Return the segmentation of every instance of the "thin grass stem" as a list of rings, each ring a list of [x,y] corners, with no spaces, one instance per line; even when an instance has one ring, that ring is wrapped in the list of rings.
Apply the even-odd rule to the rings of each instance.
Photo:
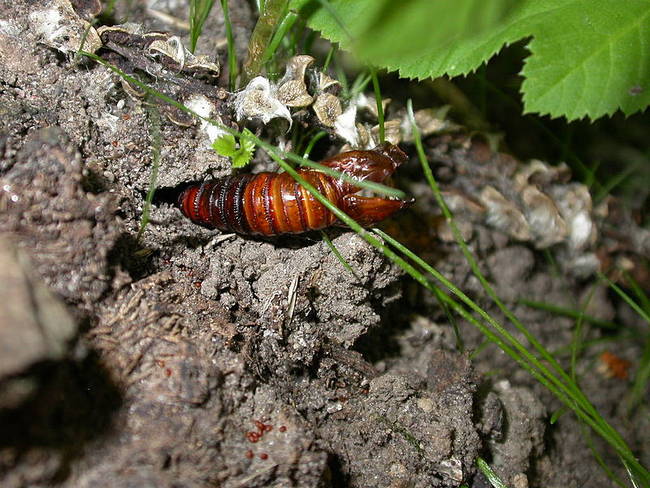
[[[459,315],[479,329],[488,339],[496,344],[506,353],[550,391],[564,404],[612,446],[623,460],[633,466],[633,471],[644,480],[650,481],[650,474],[636,459],[629,448],[617,432],[612,433],[613,429],[592,407],[593,413],[580,407],[571,391],[555,377],[513,337],[472,301],[443,276],[407,248],[384,232],[374,229],[378,236],[397,249],[403,254],[418,264],[423,270],[432,275],[472,310],[477,313],[501,335],[498,335],[489,327],[474,317],[458,303],[445,294],[441,296]],[[416,271],[411,265],[404,266],[397,264],[426,288],[433,292],[435,286],[426,279],[423,274]]]
[[[306,166],[310,168],[316,169],[328,175],[342,179],[344,181],[352,183],[358,186],[376,193],[391,196],[398,198],[404,198],[405,194],[401,190],[370,181],[361,181],[345,173],[339,172],[321,164],[312,161],[299,156],[293,153],[286,153],[285,155],[287,159],[302,166]]]
[[[333,56],[334,52],[335,54],[336,48],[332,45],[329,50],[325,60],[323,64],[322,71],[324,73],[326,73]]]
[[[240,137],[241,133],[227,126],[207,117],[202,116],[175,100],[153,89],[140,81],[133,76],[128,74],[96,55],[92,53],[81,51],[81,54],[94,60],[108,68],[130,83],[134,84],[146,92],[171,105],[197,118],[205,121],[218,127],[224,131],[236,137]],[[328,167],[305,158],[293,153],[286,153],[284,157],[300,165],[316,169],[324,173],[351,183],[359,187],[373,192],[398,198],[404,198],[405,194],[401,190],[377,183],[373,182],[360,180],[348,174],[339,172]],[[275,154],[277,151],[274,146],[250,134],[249,138],[268,152],[271,151]]]
[[[214,4],[214,0],[190,0],[189,11],[190,35],[190,51],[194,54],[197,43],[202,31],[205,22]]]
[[[591,288],[589,295],[581,307],[575,322],[575,326],[573,335],[573,339],[571,343],[570,374],[572,380],[577,383],[577,364],[578,358],[584,346],[582,334],[582,328],[584,321],[584,311],[591,300],[596,290],[596,283]]]
[[[574,392],[577,400],[582,403],[583,407],[595,411],[579,389],[559,364],[516,317],[512,313],[502,302],[481,272],[476,261],[467,246],[459,230],[456,225],[452,215],[445,202],[426,158],[417,126],[414,119],[412,105],[409,100],[407,110],[411,119],[412,130],[418,155],[426,178],[443,213],[451,229],[453,234],[474,274],[479,280],[486,292],[506,317],[526,338],[529,342],[553,368]],[[521,350],[528,354],[524,347],[520,346]],[[535,362],[539,362],[537,358],[531,355]],[[499,332],[509,334],[508,332],[499,330]]]
[[[576,320],[581,317],[585,321],[599,328],[616,330],[621,328],[619,325],[613,322],[600,319],[578,311],[544,302],[539,302],[526,299],[519,299],[517,303],[533,308],[547,311],[554,314],[571,318]]]
[[[617,485],[622,488],[626,488],[627,486],[623,481],[623,480],[616,475],[602,457],[598,451],[593,441],[591,433],[584,424],[580,424],[581,429],[583,437],[593,456],[596,462],[601,468],[605,474],[611,481]]]
[[[643,309],[646,313],[650,313],[650,299],[641,287],[633,277],[629,273],[624,271],[623,276],[638,299]]]
[[[478,468],[483,474],[491,485],[495,488],[507,488],[507,486],[496,474],[491,468],[485,460],[479,457],[476,462]]]
[[[385,136],[384,115],[382,98],[378,79],[377,74],[375,69],[372,69],[371,74],[377,109],[377,115],[379,127],[379,142],[382,143],[385,141]]]
[[[149,122],[149,130],[151,138],[152,164],[149,187],[145,200],[139,230],[135,240],[140,240],[148,223],[154,194],[156,189],[160,163],[161,155],[161,143],[160,120],[160,115],[156,106],[150,105],[147,111]]]
[[[329,134],[325,131],[321,130],[316,134],[312,137],[305,150],[303,154],[303,158],[308,158],[316,143],[322,138],[328,135]]]
[[[361,281],[361,278],[344,257],[333,243],[325,231],[321,229],[321,235],[323,240],[328,246],[332,252],[342,265],[359,281]]]
[[[280,23],[271,41],[265,50],[262,59],[262,65],[266,64],[274,55],[283,39],[284,39],[287,33],[293,26],[298,18],[298,15],[292,11],[288,11]]]
[[[422,145],[418,129],[413,116],[412,104],[409,99],[407,108],[411,121],[416,147],[425,175],[461,249],[474,273],[477,277],[488,294],[504,314],[526,338],[535,349],[553,368],[560,378],[555,377],[537,358],[531,354],[506,330],[479,308],[478,313],[519,351],[533,365],[553,384],[553,390],[562,390],[562,395],[568,394],[571,401],[567,403],[579,416],[587,420],[590,426],[603,435],[616,450],[624,461],[628,463],[633,462],[635,473],[650,481],[650,474],[637,462],[629,448],[618,432],[614,429],[602,418],[577,385],[562,368],[557,361],[522,324],[501,301],[480,271],[476,262],[463,239],[443,198],[429,166]]]
[[[364,73],[359,74],[354,81],[346,98],[353,99],[359,94],[365,90],[367,86],[371,81],[372,77],[371,73]]]
[[[596,202],[600,202],[610,194],[614,188],[618,186],[626,180],[633,174],[637,171],[640,165],[639,161],[626,166],[624,170],[619,173],[615,175],[604,184],[598,193],[594,196],[593,200]]]
[[[644,349],[639,361],[639,365],[635,374],[630,393],[627,409],[628,413],[631,413],[642,402],[648,387],[650,379],[650,335],[646,335]]]
[[[228,60],[229,90],[234,91],[236,87],[236,81],[238,73],[237,60],[232,25],[229,13],[229,0],[220,0],[221,2],[222,11],[224,18],[224,23],[226,31],[227,44]]]
[[[603,274],[599,272],[598,274],[599,278],[603,281],[619,295],[633,310],[649,324],[650,324],[650,312],[647,312],[642,308],[628,295],[616,284]]]

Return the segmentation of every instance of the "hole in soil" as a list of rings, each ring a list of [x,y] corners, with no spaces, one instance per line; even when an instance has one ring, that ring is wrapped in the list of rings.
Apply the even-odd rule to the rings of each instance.
[[[342,487],[349,486],[349,482],[348,478],[343,471],[343,467],[340,458],[333,453],[329,453],[328,460],[327,464],[330,472],[331,480],[331,486],[336,487]]]
[[[197,184],[199,182],[189,183],[185,183],[176,187],[162,187],[156,188],[151,204],[158,205],[165,203],[176,207],[178,198],[182,191],[187,187],[193,184]],[[143,196],[146,197],[146,194]]]
[[[155,272],[151,262],[151,253],[142,253],[143,249],[141,243],[137,240],[135,236],[128,234],[122,234],[116,241],[113,247],[109,252],[107,258],[109,265],[109,269],[113,272],[118,265],[127,272],[135,280],[141,279]]]
[[[96,172],[91,170],[85,170],[81,182],[82,189],[88,193],[97,194],[107,191],[111,188],[111,184],[107,178]]]

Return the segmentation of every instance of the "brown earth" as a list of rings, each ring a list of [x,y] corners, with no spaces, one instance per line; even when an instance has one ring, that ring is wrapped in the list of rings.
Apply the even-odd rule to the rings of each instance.
[[[448,317],[436,302],[354,232],[333,231],[333,242],[357,273],[346,270],[318,235],[264,240],[221,235],[192,225],[163,197],[181,184],[229,173],[229,161],[213,153],[197,126],[181,127],[161,117],[159,194],[142,237],[137,237],[152,166],[152,120],[145,101],[128,97],[118,77],[103,66],[46,44],[34,25],[34,12],[60,2],[22,2],[0,6],[0,485],[4,487],[86,486],[225,487],[287,486],[422,487],[489,486],[474,464],[482,455],[509,486],[612,486],[592,457],[583,427],[568,413],[549,423],[560,402],[492,344],[483,347],[483,336],[464,321],[456,319],[466,352],[461,352]],[[490,282],[536,338],[568,362],[575,321],[521,305],[522,298],[573,307],[594,290],[587,313],[629,327],[640,320],[598,283],[593,273],[580,267],[582,253],[568,256],[563,241],[548,248],[559,264],[553,264],[531,239],[518,241],[483,215],[459,212],[459,223]],[[497,318],[501,319],[451,238],[413,158],[403,172],[401,184],[419,197],[417,206],[385,225]],[[427,152],[446,191],[475,196],[489,185],[507,195],[523,163],[491,151],[481,140],[459,132],[427,138]],[[585,339],[597,341],[580,356],[577,374],[586,393],[648,466],[647,406],[628,417],[622,401],[630,380],[599,373],[599,355],[609,346],[597,343],[609,332],[586,325]],[[635,266],[649,247],[650,238],[627,217],[618,215],[614,234],[608,219],[592,210],[599,237],[589,245],[603,263],[625,258]],[[241,55],[254,20],[246,3],[232,10]],[[143,24],[145,31],[176,29],[138,4],[128,19]],[[630,361],[632,375],[643,345],[630,341],[616,344],[616,356]],[[223,39],[223,23],[218,14],[208,22],[200,50],[212,51],[205,39]],[[538,185],[556,197],[573,183],[561,177]],[[593,438],[609,466],[617,466],[616,457]],[[187,19],[187,12],[171,9],[170,15]],[[215,100],[229,96],[214,86]]]

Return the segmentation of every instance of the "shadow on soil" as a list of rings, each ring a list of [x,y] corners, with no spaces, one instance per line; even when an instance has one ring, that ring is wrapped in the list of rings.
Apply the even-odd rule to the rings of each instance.
[[[61,481],[68,477],[71,462],[82,454],[85,444],[109,432],[112,422],[113,416],[122,404],[122,399],[117,386],[111,380],[95,354],[91,352],[86,358],[80,361],[66,360],[55,362],[43,362],[33,367],[28,373],[28,377],[34,378],[38,385],[36,391],[18,407],[10,409],[0,410],[0,449],[9,448],[15,452],[15,462],[34,448],[50,448],[61,452],[64,460],[55,478]]]

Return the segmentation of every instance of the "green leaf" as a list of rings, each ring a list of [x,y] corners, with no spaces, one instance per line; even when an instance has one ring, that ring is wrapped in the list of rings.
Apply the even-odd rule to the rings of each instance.
[[[249,129],[245,128],[242,132],[242,136],[240,139],[240,143],[241,149],[247,152],[252,155],[255,148],[255,143],[253,139],[247,136],[254,135]]]
[[[411,78],[425,78],[447,74],[466,74],[477,67],[501,48],[505,42],[494,35],[509,25],[509,19],[515,17],[526,1],[508,0],[411,0],[407,2],[388,0],[323,0],[328,7],[317,9],[320,0],[293,0],[293,5],[309,18],[309,26],[321,32],[325,38],[338,43],[345,49],[354,51],[362,60],[392,70],[398,70],[401,76]]]
[[[246,166],[252,158],[253,153],[255,149],[255,143],[254,139],[248,136],[253,136],[253,132],[245,128],[239,138],[239,148],[237,148],[236,137],[230,134],[226,134],[216,139],[212,145],[213,149],[219,154],[223,156],[232,158],[232,168],[240,168]]]
[[[243,150],[239,150],[233,158],[232,168],[240,168],[244,167],[249,163],[251,159],[252,153]]]
[[[255,147],[255,141],[249,136],[254,136],[250,130],[244,129],[239,139],[240,147],[233,156],[233,168],[240,168],[246,166],[251,161]]]
[[[526,77],[522,87],[526,112],[537,112],[554,116],[564,115],[570,120],[587,116],[594,118],[611,114],[620,108],[627,116],[650,105],[650,0],[629,0],[623,3],[615,0],[578,0],[570,2],[548,14],[543,25],[536,26],[533,32],[534,37],[528,46],[532,54],[526,61],[522,74]]]
[[[237,153],[235,137],[230,134],[225,134],[214,141],[212,145],[213,149],[219,154],[225,157],[231,157]]]
[[[452,76],[467,74],[487,61],[505,45],[530,37],[529,49],[531,53],[522,72],[525,78],[522,88],[525,111],[566,117],[570,120],[587,116],[594,118],[610,114],[620,107],[627,116],[650,105],[650,35],[650,0],[522,0],[514,2],[510,0],[411,0],[407,3],[388,0],[292,0],[292,5],[308,18],[308,24],[329,40],[340,43],[341,47],[354,51],[361,60],[399,73],[403,77],[421,79],[445,75]]]

